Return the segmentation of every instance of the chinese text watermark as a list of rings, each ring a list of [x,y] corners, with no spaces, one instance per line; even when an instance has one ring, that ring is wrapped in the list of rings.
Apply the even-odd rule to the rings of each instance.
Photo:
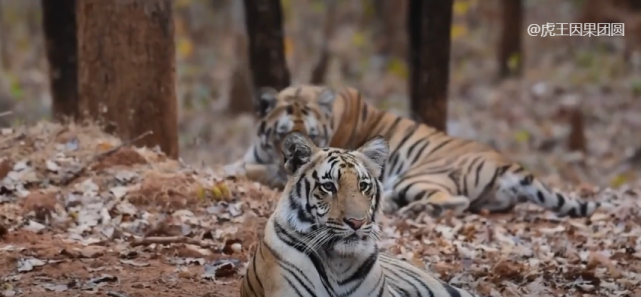
[[[530,36],[538,36],[542,37],[553,36],[586,36],[590,37],[595,36],[624,36],[624,23],[547,23],[542,25],[536,24],[532,24],[527,27],[527,31]]]

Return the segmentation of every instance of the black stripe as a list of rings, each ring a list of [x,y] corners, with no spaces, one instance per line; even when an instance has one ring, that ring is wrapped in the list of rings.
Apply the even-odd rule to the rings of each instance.
[[[387,140],[391,139],[392,134],[395,132],[396,128],[396,127],[402,119],[401,117],[397,116],[396,117],[392,124],[387,130],[384,136],[383,137]]]
[[[259,149],[256,147],[254,147],[253,153],[254,157],[258,164],[264,164],[266,163],[259,155],[257,150]]]
[[[434,296],[434,294],[430,287],[425,283],[420,275],[416,275],[413,271],[406,268],[406,267],[402,266],[397,263],[388,261],[388,264],[395,267],[406,276],[402,279],[404,280],[418,291],[419,291],[417,287],[406,278],[408,277],[415,281],[417,283],[426,291],[431,295],[429,296]]]
[[[329,292],[331,296],[335,296],[336,294],[331,285],[328,277],[327,272],[324,267],[322,261],[316,254],[312,253],[308,254],[305,249],[305,245],[297,244],[301,241],[287,232],[278,222],[274,222],[274,227],[276,231],[277,236],[284,242],[288,245],[297,250],[308,257],[312,263],[319,275],[324,288]]]
[[[296,296],[301,296],[301,297],[303,296],[300,291],[299,291],[291,280],[285,275],[283,276],[285,279],[289,284],[296,292]]]
[[[253,273],[256,280],[261,290],[264,290],[264,288],[261,280],[260,279],[259,275],[256,270],[257,265],[256,264],[256,256],[260,253],[261,257],[262,255],[262,247],[261,249],[262,244],[261,242],[258,247],[257,252],[253,259],[252,263],[253,267]]]
[[[376,282],[376,284],[380,285],[379,289],[378,287],[378,292],[377,296],[382,296],[386,286],[384,276],[385,278],[385,272],[384,274],[382,270]],[[374,287],[371,291],[366,294],[365,296],[372,296],[377,287]]]
[[[485,160],[482,160],[480,158],[473,160],[471,166],[475,166],[473,165],[479,160],[481,160],[481,163],[477,166],[476,171],[476,173],[474,185],[476,187],[478,187],[480,177],[480,173],[483,168],[484,164],[485,164]]]
[[[364,261],[354,273],[347,278],[337,283],[341,286],[353,282],[357,280],[361,280],[365,279],[372,269],[377,261],[378,257],[378,253],[374,252]]]
[[[425,149],[429,146],[431,142],[430,141],[426,141],[423,145],[419,150],[413,160],[412,159],[412,164],[415,164],[422,155]]]
[[[435,147],[429,152],[433,153],[438,151],[438,150],[454,140],[454,138],[450,138],[442,142]]]
[[[452,297],[460,297],[462,296],[459,291],[455,288],[449,285],[444,283],[443,285],[445,289],[450,295]]]
[[[313,287],[313,283],[302,270],[295,265],[290,262],[286,260],[274,251],[268,244],[263,241],[261,244],[264,245],[277,260],[280,267],[286,270],[296,278],[300,284],[306,288]],[[304,280],[298,277],[299,274]],[[307,282],[307,286],[304,282],[303,281]]]

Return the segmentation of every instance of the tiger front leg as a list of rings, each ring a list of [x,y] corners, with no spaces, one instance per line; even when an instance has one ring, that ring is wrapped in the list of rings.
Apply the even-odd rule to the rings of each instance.
[[[245,176],[249,179],[277,189],[282,190],[287,182],[287,175],[283,172],[282,167],[278,164],[245,164]]]
[[[399,215],[404,218],[416,218],[419,214],[424,213],[434,218],[437,218],[444,214],[445,211],[450,210],[456,215],[461,214],[467,210],[470,205],[470,201],[468,197],[460,195],[455,195],[443,190],[431,190],[420,192],[425,194],[421,197],[416,197],[417,199],[402,207],[398,211]]]
[[[235,162],[225,165],[223,168],[224,173],[228,176],[234,176],[245,175],[246,173],[245,167],[245,163],[243,159],[240,159]]]

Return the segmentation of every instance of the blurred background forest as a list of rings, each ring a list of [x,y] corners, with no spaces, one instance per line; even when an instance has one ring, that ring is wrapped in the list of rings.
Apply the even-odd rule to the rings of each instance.
[[[598,18],[599,8],[583,9],[590,1],[558,0],[524,0],[523,55],[510,56],[509,67],[523,63],[522,77],[499,80],[496,60],[501,21],[501,0],[456,0],[453,11],[448,130],[450,134],[488,143],[561,186],[571,183],[605,186],[634,185],[641,156],[634,156],[641,144],[641,73],[635,48],[641,40],[641,14],[625,13],[626,17],[607,22],[626,22],[625,37],[530,37],[525,30],[529,24],[584,22],[606,22]],[[211,165],[228,163],[242,156],[253,135],[254,116],[245,105],[252,92],[247,66],[247,40],[241,0],[175,0],[174,6],[179,113],[180,153],[184,161]],[[406,0],[337,1],[330,11],[325,0],[283,0],[286,57],[293,84],[309,82],[314,68],[326,49],[328,65],[324,83],[331,86],[354,86],[380,108],[407,115],[409,103],[407,93],[408,69],[407,65]],[[0,0],[1,69],[0,74],[0,112],[12,110],[12,115],[0,117],[0,126],[27,124],[50,117],[51,99],[43,35],[40,0]],[[583,127],[586,141],[577,148],[568,148],[573,123]]]

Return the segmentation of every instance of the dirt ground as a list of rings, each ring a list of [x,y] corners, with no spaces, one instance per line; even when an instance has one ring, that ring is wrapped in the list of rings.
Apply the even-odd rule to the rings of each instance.
[[[217,297],[238,296],[239,281],[233,279],[226,281],[203,280],[199,276],[203,270],[202,266],[194,265],[189,270],[176,274],[176,267],[165,262],[170,257],[181,256],[181,252],[153,255],[143,255],[132,257],[123,257],[108,246],[93,246],[94,252],[98,252],[102,255],[85,258],[78,258],[66,255],[65,251],[83,250],[84,246],[77,244],[64,242],[51,233],[35,234],[29,231],[17,231],[9,234],[1,241],[4,249],[14,246],[20,248],[15,250],[3,250],[0,271],[0,275],[7,276],[12,274],[21,258],[28,257],[47,259],[49,263],[37,268],[33,273],[20,274],[15,281],[3,283],[4,296],[12,296],[9,292],[18,289],[20,293],[16,296],[77,296],[86,292],[95,292],[99,296],[129,296],[133,297],[154,296]],[[194,252],[184,251],[182,257],[194,256]],[[122,263],[125,260],[136,261],[134,265]]]
[[[163,154],[147,148],[138,148],[102,132],[94,125],[64,125],[41,122],[36,125],[3,129],[0,138],[0,244],[0,291],[5,296],[76,296],[86,293],[113,296],[235,296],[248,259],[280,194],[259,184],[234,177],[223,177],[220,167],[194,166],[166,158]],[[616,209],[597,213],[588,219],[559,218],[532,205],[520,205],[514,212],[502,215],[469,214],[455,217],[447,216],[437,221],[424,216],[408,221],[391,216],[382,223],[384,234],[379,245],[384,251],[405,259],[454,284],[488,296],[580,296],[636,296],[641,282],[641,201],[639,188],[599,189],[585,185],[572,188],[567,192],[576,197],[611,201]]]
[[[85,292],[114,296],[237,296],[239,278],[250,248],[257,238],[257,230],[276,196],[274,192],[255,183],[220,179],[210,170],[191,168],[149,150],[125,146],[118,140],[101,132],[94,126],[63,126],[55,124],[42,123],[34,127],[3,130],[0,187],[0,291],[6,296],[76,296]]]

